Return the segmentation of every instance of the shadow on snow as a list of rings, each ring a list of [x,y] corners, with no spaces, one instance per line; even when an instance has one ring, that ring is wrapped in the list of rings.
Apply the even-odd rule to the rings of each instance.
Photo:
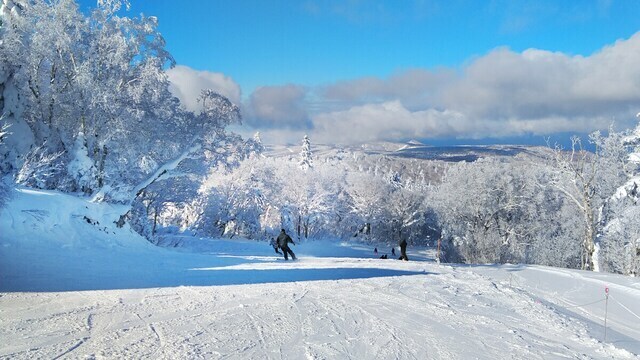
[[[146,264],[142,266],[136,266],[132,264],[116,264],[110,269],[86,267],[69,273],[50,273],[44,278],[34,278],[29,281],[7,281],[0,276],[0,292],[57,292],[98,290],[137,289],[186,286],[213,286],[259,284],[307,281],[365,279],[371,278],[416,275],[433,275],[433,273],[388,269],[371,267],[364,268],[356,267],[342,267],[338,264],[331,268],[322,267],[286,268],[277,267],[272,269],[266,268],[264,263],[260,269],[225,269],[226,266],[232,265],[228,263],[223,266],[197,268],[191,264],[187,267],[176,264]],[[250,266],[254,261],[249,260],[242,263]]]

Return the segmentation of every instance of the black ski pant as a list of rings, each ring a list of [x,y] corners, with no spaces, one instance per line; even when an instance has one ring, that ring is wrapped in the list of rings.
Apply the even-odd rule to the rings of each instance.
[[[283,246],[285,247],[281,247],[282,250],[284,254],[284,259],[287,260],[288,260],[288,255],[292,255],[291,256],[294,261],[296,258],[295,254],[293,252],[288,246]]]

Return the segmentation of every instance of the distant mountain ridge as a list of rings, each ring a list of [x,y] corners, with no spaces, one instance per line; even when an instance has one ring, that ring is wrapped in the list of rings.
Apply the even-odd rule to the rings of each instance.
[[[539,158],[545,155],[550,149],[542,146],[520,145],[463,145],[435,146],[424,144],[415,140],[411,140],[405,143],[387,142],[377,142],[352,145],[311,144],[314,156],[321,158],[328,156],[334,156],[343,152],[360,153],[368,155],[384,155],[394,157],[451,162],[458,162],[463,161],[472,162],[481,158],[494,157],[513,157],[517,155],[531,156]],[[276,157],[298,156],[301,145],[289,144],[287,145],[265,145],[265,156]]]

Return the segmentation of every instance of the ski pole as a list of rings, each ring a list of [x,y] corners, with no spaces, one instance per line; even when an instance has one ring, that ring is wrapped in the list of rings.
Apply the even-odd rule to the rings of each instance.
[[[609,288],[607,287],[605,287],[605,308],[604,327],[604,340],[606,343],[607,339],[607,320],[608,306]]]

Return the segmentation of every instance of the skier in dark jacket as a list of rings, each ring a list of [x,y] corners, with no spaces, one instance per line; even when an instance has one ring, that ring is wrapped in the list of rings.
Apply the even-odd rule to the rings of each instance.
[[[399,244],[401,251],[401,255],[399,258],[399,260],[403,260],[408,261],[408,258],[406,254],[407,242],[405,238],[403,237],[400,238]]]
[[[290,243],[294,245],[296,245],[288,234],[287,235],[284,229],[281,229],[281,231],[277,239],[278,246],[281,248],[284,254],[284,259],[288,261],[288,254],[290,254],[292,258],[292,260],[296,260],[296,257],[292,250],[289,248],[288,244]]]

